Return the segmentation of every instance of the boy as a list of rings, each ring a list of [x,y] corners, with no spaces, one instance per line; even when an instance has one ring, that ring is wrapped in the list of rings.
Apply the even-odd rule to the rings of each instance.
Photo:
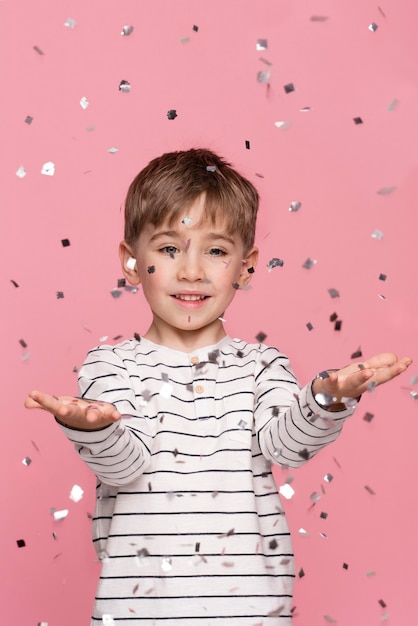
[[[336,438],[360,396],[372,384],[382,384],[405,370],[412,360],[386,353],[336,371],[323,372],[301,390],[285,356],[274,348],[227,337],[221,317],[238,289],[247,286],[252,276],[259,252],[253,244],[259,196],[253,185],[213,152],[201,149],[166,154],[154,160],[132,181],[125,204],[125,238],[119,249],[124,276],[133,285],[141,284],[154,317],[146,334],[113,346],[102,345],[90,352],[79,374],[80,398],[50,396],[32,391],[25,404],[51,412],[99,481],[93,529],[95,546],[103,564],[91,626],[104,624],[160,626],[290,626],[294,567],[289,531],[271,472],[271,463],[293,468],[300,465]]]

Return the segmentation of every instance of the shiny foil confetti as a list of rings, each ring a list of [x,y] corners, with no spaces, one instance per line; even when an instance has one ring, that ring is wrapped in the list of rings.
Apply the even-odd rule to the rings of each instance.
[[[270,272],[273,268],[278,267],[283,267],[284,263],[284,262],[282,259],[278,258],[273,258],[268,262],[267,267]]]
[[[30,465],[32,461],[30,457],[26,457],[22,460],[22,464],[26,466],[29,466]]]
[[[290,203],[289,210],[291,212],[298,212],[302,205],[303,204],[299,201],[293,201]]]
[[[54,176],[55,172],[55,164],[52,162],[47,162],[45,163],[44,163],[41,169],[41,174],[48,176]]]
[[[119,90],[120,91],[124,93],[129,93],[131,90],[131,85],[128,81],[124,80],[121,80],[121,81],[118,88]]]
[[[305,263],[301,266],[306,269],[311,269],[317,262],[315,259],[309,258],[304,262]]]
[[[77,23],[75,19],[71,18],[67,18],[64,23],[64,26],[70,29],[74,29],[76,27]]]
[[[266,39],[258,39],[256,45],[256,50],[258,51],[262,51],[267,49],[268,47],[268,40]]]
[[[16,171],[16,176],[19,178],[23,178],[26,176],[27,172],[24,166],[20,166]]]
[[[119,149],[115,147],[112,147],[108,149],[107,152],[111,154],[115,154],[119,152]]]
[[[262,84],[266,84],[269,82],[270,78],[270,71],[268,70],[259,70],[257,74],[257,82],[261,83]]]
[[[290,484],[286,483],[279,488],[279,492],[284,498],[289,499],[290,499],[294,496],[295,492],[291,486]]]
[[[378,25],[376,23],[372,22],[368,27],[368,28],[371,32],[375,32],[378,28]]]
[[[84,493],[83,489],[79,486],[75,484],[72,488],[70,494],[69,498],[73,501],[75,502],[79,502],[82,498]]]
[[[67,509],[63,509],[65,510],[53,511],[53,516],[55,521],[59,521],[64,519],[68,516],[69,512],[69,510]]]
[[[383,232],[378,229],[375,229],[372,233],[371,237],[378,240],[382,239],[384,235]]]
[[[83,110],[86,110],[90,104],[87,98],[88,97],[83,96],[80,100],[80,105]]]
[[[135,28],[131,25],[125,25],[122,27],[121,34],[123,36],[127,36],[131,35],[134,29]]]

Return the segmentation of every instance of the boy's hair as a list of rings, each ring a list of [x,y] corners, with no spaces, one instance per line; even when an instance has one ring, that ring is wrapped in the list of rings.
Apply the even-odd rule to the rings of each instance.
[[[134,246],[145,224],[150,223],[156,227],[167,221],[171,225],[190,207],[199,196],[205,194],[205,209],[214,224],[218,214],[226,218],[230,233],[238,233],[242,239],[245,251],[249,251],[254,244],[256,220],[259,203],[259,194],[253,185],[221,157],[206,149],[192,149],[185,151],[170,152],[152,160],[135,178],[129,187],[125,202],[125,241],[130,245]]]

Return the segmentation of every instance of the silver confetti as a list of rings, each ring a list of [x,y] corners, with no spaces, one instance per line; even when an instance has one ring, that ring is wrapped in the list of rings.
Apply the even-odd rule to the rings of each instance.
[[[119,149],[115,147],[112,147],[107,150],[109,154],[114,154],[120,151],[119,150]]]
[[[41,170],[41,174],[49,176],[54,176],[55,172],[55,164],[52,162],[47,162],[42,166]]]
[[[371,237],[378,240],[382,239],[384,235],[383,236],[383,232],[378,229],[375,229],[372,234]]]
[[[24,166],[20,166],[17,170],[16,172],[16,176],[21,179],[25,177],[27,173],[26,170]]]
[[[80,100],[80,105],[83,110],[86,110],[90,104],[87,98],[88,97],[83,96]]]
[[[368,27],[368,28],[371,32],[375,32],[378,28],[378,25],[376,23],[372,22]]]
[[[304,263],[302,267],[307,269],[311,269],[317,262],[315,259],[309,258],[304,262]]]
[[[328,289],[328,292],[331,297],[332,298],[336,298],[340,296],[340,294],[338,290],[333,288],[329,288],[331,289]]]
[[[73,501],[75,502],[79,502],[82,498],[84,493],[83,489],[79,486],[75,484],[72,488],[70,494],[69,498]]]
[[[256,50],[259,51],[266,50],[268,47],[268,43],[267,39],[258,39],[256,45]]]
[[[64,23],[64,26],[68,28],[73,29],[76,27],[77,23],[73,18],[67,18]]]
[[[119,85],[119,91],[126,93],[129,93],[131,90],[131,85],[128,81],[124,80],[122,80]]]
[[[127,36],[131,35],[134,29],[135,28],[131,25],[124,25],[121,31],[121,35],[123,36]]]
[[[284,261],[278,258],[273,258],[268,262],[267,267],[270,272],[273,268],[278,267],[283,267],[284,263]]]
[[[257,81],[262,84],[265,84],[269,82],[270,78],[270,71],[268,70],[262,70],[257,73]]]
[[[302,205],[300,201],[292,201],[290,204],[289,211],[294,212],[298,211],[300,209]]]
[[[30,465],[32,461],[30,457],[26,457],[22,460],[22,464],[26,465],[24,466],[28,466]]]

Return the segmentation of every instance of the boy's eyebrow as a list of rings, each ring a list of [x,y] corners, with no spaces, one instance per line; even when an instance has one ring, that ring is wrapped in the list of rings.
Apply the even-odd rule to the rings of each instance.
[[[182,239],[181,235],[175,230],[168,230],[164,231],[158,231],[151,237],[150,242],[152,242],[158,239],[163,237],[172,238],[177,238]],[[215,241],[218,240],[225,240],[235,246],[236,241],[228,235],[224,233],[218,233],[214,232],[209,234],[207,238]]]

